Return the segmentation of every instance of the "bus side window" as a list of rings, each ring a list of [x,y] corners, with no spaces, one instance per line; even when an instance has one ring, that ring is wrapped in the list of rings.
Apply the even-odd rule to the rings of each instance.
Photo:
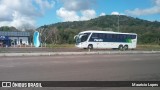
[[[105,34],[105,38],[108,39],[108,34]]]
[[[132,39],[135,39],[136,37],[136,35],[132,35]]]
[[[130,38],[129,35],[126,35],[126,38],[129,39]]]
[[[117,39],[117,35],[115,34],[113,34],[112,37],[113,39]]]
[[[119,34],[119,38],[122,39],[123,39],[123,35],[121,34]]]
[[[131,39],[131,35],[127,35],[129,36],[126,38]]]
[[[109,39],[112,39],[112,34],[108,34]]]
[[[97,35],[98,39],[100,36],[100,34],[98,32]]]
[[[97,33],[93,33],[91,37],[92,38],[98,38],[98,37]]]
[[[123,34],[123,39],[126,39],[126,35]]]
[[[102,33],[98,33],[98,37],[99,39],[103,39],[104,38],[104,34]]]
[[[105,34],[102,34],[102,39],[105,39]]]
[[[129,35],[130,39],[132,39],[132,35]]]
[[[117,39],[120,39],[120,35],[118,33],[116,36]]]
[[[86,35],[84,36],[82,36],[81,41],[82,42],[86,41],[87,37]]]
[[[110,33],[110,39],[114,38],[113,37],[112,33],[111,35]]]

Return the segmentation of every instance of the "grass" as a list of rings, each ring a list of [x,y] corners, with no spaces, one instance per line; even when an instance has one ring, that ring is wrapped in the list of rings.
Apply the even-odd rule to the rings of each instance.
[[[55,45],[51,44],[48,44],[47,47],[50,48],[74,48],[75,46],[75,44],[53,44]]]
[[[137,48],[135,49],[142,50],[149,50],[160,51],[160,45],[137,45]]]
[[[6,48],[0,47],[0,53],[2,53],[6,51]]]
[[[135,49],[140,50],[151,50],[158,51],[159,50],[160,52],[160,45],[153,45],[149,44],[151,45],[140,44],[136,46],[138,47]],[[47,47],[52,48],[74,48],[75,46],[75,44],[58,44],[54,45],[52,44],[48,44]]]
[[[145,44],[138,44],[136,50],[140,50],[151,51],[160,51],[160,45],[156,45],[152,44],[149,45]],[[75,48],[75,44],[47,44],[47,48]],[[0,53],[5,52],[3,51],[7,51],[5,49],[7,48],[0,48]]]

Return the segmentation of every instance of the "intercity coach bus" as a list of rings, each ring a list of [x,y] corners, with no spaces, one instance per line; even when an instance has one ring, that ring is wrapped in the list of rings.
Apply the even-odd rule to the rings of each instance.
[[[92,49],[112,49],[117,48],[121,50],[134,49],[136,48],[137,42],[137,34],[135,33],[123,33],[119,32],[107,31],[100,31],[88,30],[90,31],[85,31],[81,32],[73,38],[77,39],[76,40],[76,42],[75,46],[79,48],[82,48],[87,49],[85,48]]]

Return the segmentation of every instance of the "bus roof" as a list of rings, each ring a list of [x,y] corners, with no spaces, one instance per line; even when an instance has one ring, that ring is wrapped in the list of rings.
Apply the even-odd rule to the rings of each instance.
[[[81,33],[79,34],[84,33],[105,33],[118,34],[129,34],[138,35],[135,33],[126,33],[118,32],[108,31],[104,31],[92,30],[88,30],[86,31],[79,32]]]

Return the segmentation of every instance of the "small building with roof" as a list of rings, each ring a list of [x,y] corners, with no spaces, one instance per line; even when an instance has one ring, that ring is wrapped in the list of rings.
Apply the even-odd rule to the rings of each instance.
[[[12,32],[0,31],[0,46],[4,46],[2,47],[6,46],[5,47],[11,46],[15,45],[13,46],[18,45],[29,45],[29,39],[30,33],[28,32],[22,32],[18,31],[20,32],[15,31],[17,32]]]

